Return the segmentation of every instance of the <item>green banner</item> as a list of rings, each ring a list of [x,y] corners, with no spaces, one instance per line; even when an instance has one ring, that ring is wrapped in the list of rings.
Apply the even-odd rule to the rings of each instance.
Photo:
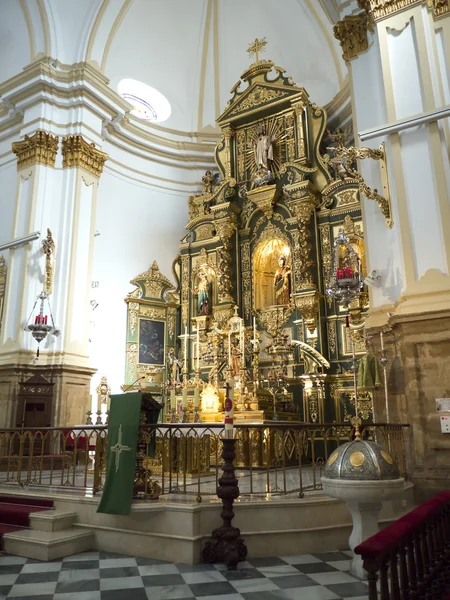
[[[130,511],[132,502],[138,435],[142,393],[138,392],[111,396],[108,431],[108,446],[106,478],[100,503],[97,512],[112,514],[128,515]]]

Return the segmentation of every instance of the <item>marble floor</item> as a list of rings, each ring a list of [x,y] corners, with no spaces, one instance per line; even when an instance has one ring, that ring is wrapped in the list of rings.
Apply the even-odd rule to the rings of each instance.
[[[240,563],[236,571],[228,571],[224,565],[191,565],[177,564],[144,558],[138,558],[102,552],[92,551],[49,562],[42,562],[4,554],[0,556],[0,599],[55,600],[148,600],[335,600],[341,599],[368,600],[368,584],[350,574],[350,553],[337,551],[318,554],[268,558],[249,558],[245,563]]]

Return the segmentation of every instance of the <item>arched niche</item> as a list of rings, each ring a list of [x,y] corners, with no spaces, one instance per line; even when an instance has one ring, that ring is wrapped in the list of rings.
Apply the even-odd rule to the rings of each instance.
[[[258,310],[277,305],[286,305],[290,304],[290,297],[292,285],[292,253],[290,245],[284,240],[279,237],[275,237],[260,242],[256,247],[253,254],[253,275],[254,309]]]

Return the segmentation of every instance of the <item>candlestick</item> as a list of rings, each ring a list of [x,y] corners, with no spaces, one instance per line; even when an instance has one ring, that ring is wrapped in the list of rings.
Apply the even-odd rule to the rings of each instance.
[[[198,324],[197,326],[197,365],[196,369],[198,373],[199,370],[200,352],[200,338]]]
[[[187,365],[187,327],[185,327],[184,344],[184,368],[186,371]]]
[[[254,347],[256,344],[257,336],[256,323],[256,319],[257,318],[253,317],[253,333]]]
[[[194,408],[198,408],[199,406],[199,388],[197,385],[194,390]]]
[[[171,391],[170,396],[171,401],[170,404],[171,410],[176,410],[176,394],[175,389],[174,387]]]
[[[234,396],[233,379],[229,379],[226,384],[225,414],[224,420],[225,434],[226,437],[233,437],[234,421]]]

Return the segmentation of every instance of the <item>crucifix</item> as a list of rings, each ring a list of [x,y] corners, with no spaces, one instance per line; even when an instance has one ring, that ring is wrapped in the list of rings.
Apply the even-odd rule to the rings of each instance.
[[[126,446],[122,444],[122,423],[119,427],[118,440],[116,444],[112,446],[110,451],[115,453],[115,468],[117,474],[120,464],[120,456],[123,451],[131,451],[131,447]]]
[[[265,52],[265,47],[267,44],[266,37],[260,39],[256,38],[254,41],[249,44],[247,52],[251,58],[255,54],[255,64],[259,64],[259,53]]]

